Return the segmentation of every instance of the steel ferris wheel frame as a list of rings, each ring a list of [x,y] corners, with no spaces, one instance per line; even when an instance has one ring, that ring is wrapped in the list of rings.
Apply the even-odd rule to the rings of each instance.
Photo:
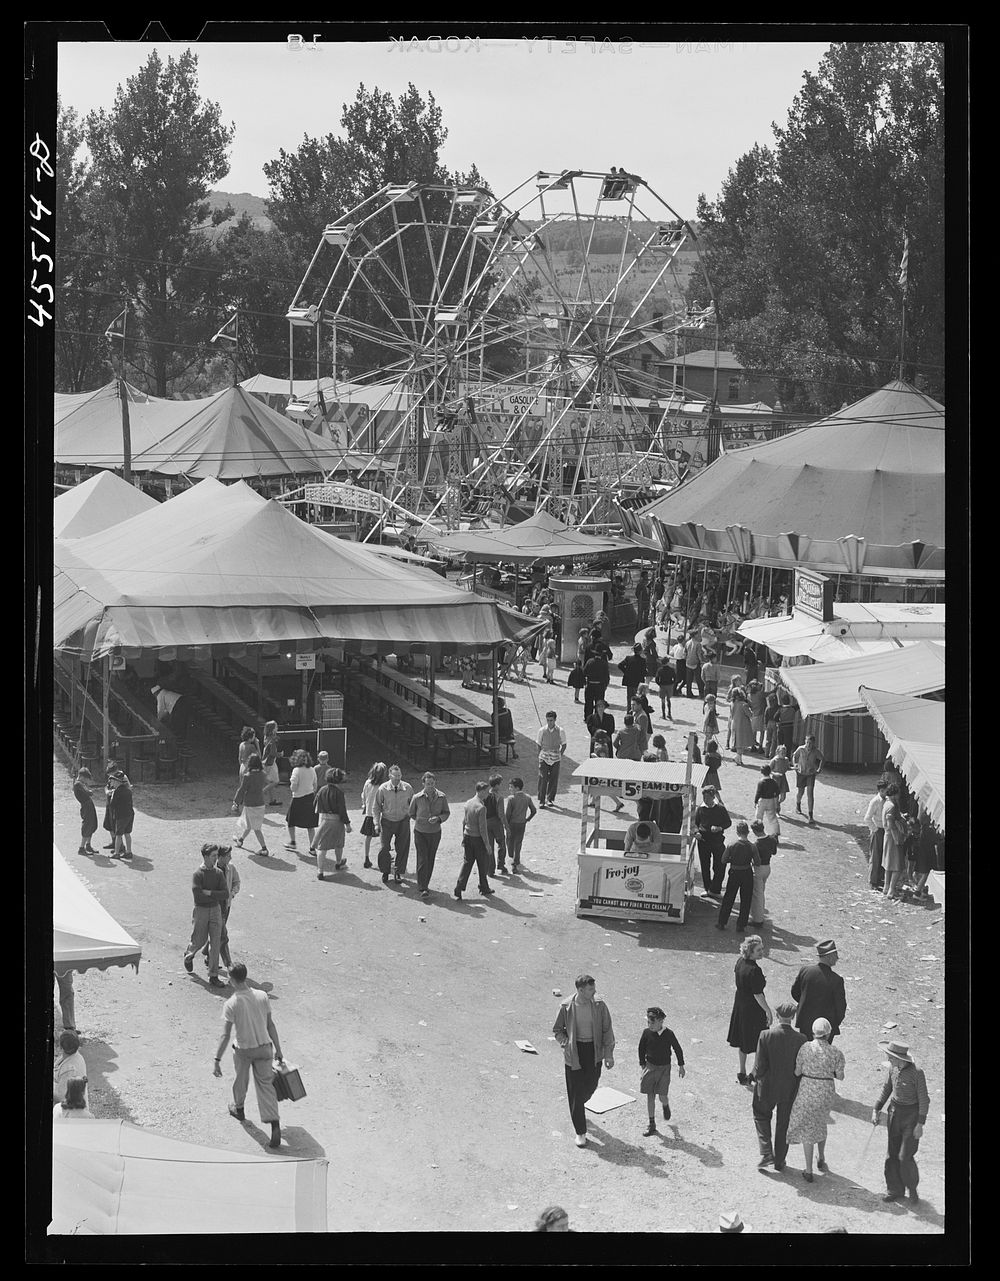
[[[341,354],[357,342],[376,354],[375,366],[359,379],[386,387],[385,402],[397,405],[396,420],[375,447],[376,458],[393,463],[390,499],[429,518],[441,512],[453,524],[465,489],[498,486],[509,494],[533,489],[533,501],[584,521],[610,514],[612,495],[673,471],[639,391],[646,383],[654,404],[670,386],[635,369],[631,355],[652,337],[689,331],[693,320],[681,301],[678,254],[690,248],[711,295],[696,231],[637,174],[576,170],[536,173],[499,200],[485,187],[412,183],[385,186],[326,226],[288,312],[291,380],[294,329],[314,328],[317,381],[325,355],[335,380],[344,373]],[[667,275],[675,285],[673,311],[654,324],[642,314]],[[553,259],[555,239],[568,239],[578,255],[579,273],[568,285]],[[598,264],[595,244],[610,230],[619,243],[613,262]],[[520,347],[524,368],[500,377],[498,358]],[[713,302],[694,324],[715,323]],[[498,400],[509,402],[504,416],[494,412]]]

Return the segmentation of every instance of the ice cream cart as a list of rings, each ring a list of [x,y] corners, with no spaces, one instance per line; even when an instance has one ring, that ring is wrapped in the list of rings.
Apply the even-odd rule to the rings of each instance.
[[[582,807],[576,915],[665,921],[683,924],[688,896],[692,890],[695,846],[692,823],[697,791],[690,778],[691,766],[685,762],[638,762],[626,759],[591,758],[581,763],[572,776],[581,781]],[[628,823],[601,807],[608,801],[636,802],[645,796],[653,802],[653,821],[658,829],[652,842],[638,841],[634,849],[625,852]],[[680,830],[663,830],[672,825]],[[677,821],[669,820],[672,811]]]

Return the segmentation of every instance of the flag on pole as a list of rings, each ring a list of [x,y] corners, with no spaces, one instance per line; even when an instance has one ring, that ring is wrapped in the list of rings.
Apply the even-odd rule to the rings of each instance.
[[[211,343],[222,340],[238,344],[239,340],[239,314],[237,310],[229,317],[223,325],[210,340]]]
[[[904,296],[907,292],[908,282],[908,272],[909,240],[908,233],[904,232],[904,243],[899,272],[898,282],[903,292]]]
[[[125,327],[128,309],[127,305],[110,323],[106,329],[104,335],[107,339],[118,338],[125,339]]]

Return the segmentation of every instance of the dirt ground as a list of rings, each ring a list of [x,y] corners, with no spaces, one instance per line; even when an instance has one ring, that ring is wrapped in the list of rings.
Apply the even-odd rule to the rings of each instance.
[[[353,822],[346,873],[319,884],[312,859],[283,849],[283,810],[268,810],[269,860],[237,851],[242,888],[229,922],[232,956],[246,960],[252,983],[268,992],[286,1059],[300,1068],[309,1096],[281,1107],[285,1151],[328,1158],[330,1231],[525,1231],[543,1205],[562,1203],[577,1231],[715,1232],[720,1212],[737,1209],[756,1232],[942,1233],[944,1229],[944,921],[941,909],[890,903],[867,889],[862,816],[874,777],[824,771],[816,788],[817,829],[783,814],[783,842],[768,884],[764,969],[772,1008],[825,937],[837,940],[850,1008],[839,1040],[847,1065],[828,1137],[829,1174],[802,1180],[802,1147],[792,1147],[784,1174],[759,1174],[750,1093],[736,1082],[737,1056],[726,1043],[739,935],[714,930],[715,910],[695,893],[684,925],[577,919],[574,912],[581,795],[569,776],[588,751],[582,714],[560,668],[557,686],[546,686],[532,664],[528,683],[505,688],[518,734],[518,755],[499,770],[535,782],[534,732],[546,709],[555,707],[570,739],[555,810],[541,812],[527,830],[521,877],[495,880],[496,897],[451,897],[460,852],[460,809],[480,771],[438,771],[438,783],[452,803],[428,903],[416,895],[413,850],[404,888],[384,887],[376,871],[362,870],[359,796],[368,765],[387,754],[352,728],[347,791]],[[78,811],[64,764],[55,770],[55,842],[100,901],[143,946],[141,969],[78,975],[76,1005],[95,1116],[117,1116],[171,1135],[243,1151],[267,1150],[251,1089],[243,1126],[227,1115],[233,1073],[228,1053],[221,1081],[211,1075],[225,993],[208,988],[204,965],[188,976],[180,963],[190,930],[191,878],[203,840],[229,840],[236,768],[199,740],[196,767],[188,783],[135,784],[134,863],[78,856]],[[671,1122],[646,1139],[643,1099],[590,1120],[590,1145],[576,1149],[566,1101],[562,1055],[550,1034],[560,999],[581,971],[592,972],[613,1016],[618,1049],[603,1082],[637,1095],[637,1044],[648,1003],[661,1004],[686,1053],[687,1079],[673,1075]],[[908,1041],[927,1078],[932,1104],[919,1154],[921,1205],[882,1204],[885,1122],[875,1134],[868,1118],[885,1069],[877,1041],[888,1035]],[[755,764],[739,770],[728,753],[721,773],[724,798],[734,819],[748,815],[758,775]],[[679,698],[671,725],[653,721],[676,760],[691,728],[700,732],[701,701]],[[449,697],[486,709],[489,697],[444,679]],[[614,686],[609,707],[620,725],[623,691]],[[518,1051],[518,1039],[531,1041],[538,1055]]]

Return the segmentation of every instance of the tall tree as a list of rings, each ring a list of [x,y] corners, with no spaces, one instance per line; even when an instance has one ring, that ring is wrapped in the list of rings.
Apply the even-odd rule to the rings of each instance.
[[[833,45],[815,75],[807,73],[783,128],[774,127],[774,147],[757,147],[739,159],[713,203],[700,197],[698,214],[708,233],[708,271],[714,285],[724,340],[753,372],[768,372],[777,379],[785,408],[822,411],[835,407],[896,376],[904,292],[899,277],[904,240],[909,243],[906,295],[907,329],[903,374],[940,399],[944,394],[944,86],[942,46],[936,44],[848,43]],[[690,294],[693,302],[704,302],[697,279]]]
[[[125,359],[139,382],[159,396],[183,386],[184,377],[196,374],[209,356],[205,332],[215,313],[217,251],[204,226],[220,223],[232,214],[231,208],[211,212],[205,195],[228,171],[228,151],[235,129],[222,123],[219,105],[201,99],[198,90],[196,54],[188,50],[164,64],[155,50],[136,75],[119,87],[112,110],[91,112],[85,121],[85,139],[92,158],[91,227],[102,236],[107,257],[105,288],[129,302],[135,313]]]

